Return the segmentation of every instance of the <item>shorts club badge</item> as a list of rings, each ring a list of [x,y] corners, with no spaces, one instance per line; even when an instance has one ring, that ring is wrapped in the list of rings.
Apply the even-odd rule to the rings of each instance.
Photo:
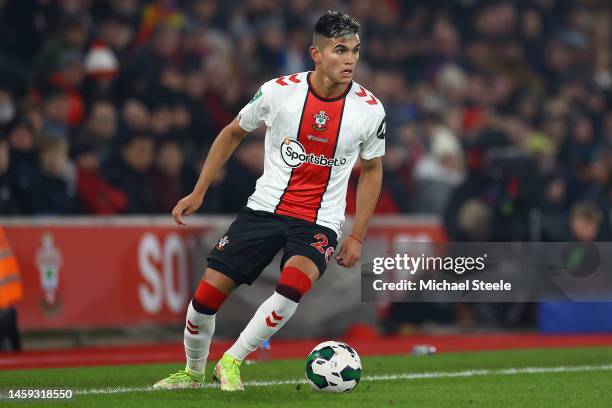
[[[217,246],[216,244],[216,249],[220,251],[224,250],[225,246],[229,243],[229,239],[228,236],[223,236],[218,242]]]

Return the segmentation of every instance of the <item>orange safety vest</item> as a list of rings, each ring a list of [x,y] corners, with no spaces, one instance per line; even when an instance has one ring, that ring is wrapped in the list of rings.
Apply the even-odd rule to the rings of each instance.
[[[0,227],[0,308],[6,308],[13,305],[18,301],[21,300],[23,295],[21,282],[19,272],[19,267],[16,259],[9,245],[4,231],[2,227]]]

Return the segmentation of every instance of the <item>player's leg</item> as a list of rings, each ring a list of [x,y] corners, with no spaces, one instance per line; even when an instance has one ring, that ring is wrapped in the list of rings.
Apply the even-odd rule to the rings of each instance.
[[[239,214],[237,218],[212,251],[208,259],[208,269],[188,311],[185,330],[185,346],[188,368],[195,371],[201,372],[204,367],[214,327],[214,315],[226,296],[237,286],[244,283],[249,285],[259,276],[262,271],[272,260],[284,243],[282,224],[273,214],[254,211],[245,207]],[[204,336],[200,333],[194,335],[194,325],[205,329]]]
[[[237,287],[237,283],[230,277],[212,268],[207,268],[187,309],[184,333],[184,347],[187,361],[185,370],[181,370],[156,383],[153,388],[169,389],[182,388],[197,388],[201,386],[204,380],[204,371],[212,337],[214,333],[216,313],[231,292]]]
[[[319,276],[319,271],[316,265],[306,257],[300,256],[293,256],[286,262],[274,293],[265,301],[260,306],[235,343],[224,355],[215,369],[215,377],[220,381],[222,390],[229,391],[236,391],[244,389],[241,381],[239,368],[242,362],[248,355],[259,347],[263,341],[269,338],[281,328],[294,314],[301,298],[311,287],[313,283]]]
[[[310,289],[319,276],[319,271],[315,264],[307,258],[300,256],[294,256],[286,262],[274,293],[257,309],[254,316],[243,331],[239,338],[226,353],[238,360],[244,360],[248,354],[255,350],[267,339],[279,330],[289,320],[296,310],[301,297]]]
[[[200,374],[203,374],[209,350],[210,344],[215,328],[215,319],[216,313],[231,292],[235,289],[237,285],[235,281],[229,277],[212,268],[207,268],[201,281],[188,308],[185,324],[184,335],[184,344],[187,363],[187,369]]]
[[[231,371],[231,375],[226,375],[226,384],[222,384],[222,389],[230,391],[243,389],[239,374],[239,366],[246,357],[287,323],[295,312],[302,297],[309,291],[313,284],[324,272],[336,244],[336,234],[332,230],[299,220],[289,220],[290,227],[287,236],[287,240],[280,279],[274,293],[259,307],[255,314],[232,347],[225,353],[222,359],[215,369],[216,374],[219,370],[221,375]]]
[[[191,385],[187,377],[194,378],[198,381],[202,380],[211,339],[214,331],[216,311],[235,287],[243,283],[251,284],[269,263],[284,244],[283,224],[273,215],[244,208],[238,215],[236,219],[220,239],[207,258],[208,267],[187,311],[184,334],[184,342],[187,361],[187,368],[155,384],[155,388],[180,388]],[[181,386],[174,386],[178,381]],[[182,384],[180,379],[186,380]]]

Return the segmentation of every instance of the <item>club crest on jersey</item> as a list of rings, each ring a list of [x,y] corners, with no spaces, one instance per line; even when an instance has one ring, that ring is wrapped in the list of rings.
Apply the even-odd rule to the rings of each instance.
[[[322,110],[318,113],[313,115],[315,122],[312,126],[314,130],[323,131],[327,129],[326,125],[327,121],[331,120],[331,117],[328,116],[325,111]]]
[[[228,236],[223,236],[218,242],[217,246],[216,244],[216,249],[220,251],[224,250],[225,247],[228,243],[229,245],[229,240]]]

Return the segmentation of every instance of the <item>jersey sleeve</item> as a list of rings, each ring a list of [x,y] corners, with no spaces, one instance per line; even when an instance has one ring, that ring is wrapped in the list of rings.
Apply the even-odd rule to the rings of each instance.
[[[241,128],[247,132],[253,131],[261,126],[265,123],[268,124],[271,110],[270,90],[267,83],[264,83],[259,89],[248,104],[244,106],[238,115],[239,124]]]
[[[361,143],[360,157],[365,160],[369,160],[374,158],[383,156],[385,153],[385,144],[386,122],[386,116],[384,111],[381,107],[373,122],[373,126],[369,127],[368,133],[365,140]]]

